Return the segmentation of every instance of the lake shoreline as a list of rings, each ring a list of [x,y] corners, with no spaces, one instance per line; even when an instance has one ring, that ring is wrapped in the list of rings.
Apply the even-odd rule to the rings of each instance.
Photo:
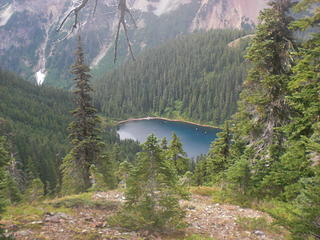
[[[132,118],[125,120],[117,122],[117,125],[125,124],[126,123],[135,121],[150,120],[161,120],[173,122],[178,122],[185,123],[201,127],[212,128],[217,129],[221,129],[221,128],[214,126],[203,124],[201,124],[189,121],[184,120],[172,119],[161,117],[144,117],[142,118]]]

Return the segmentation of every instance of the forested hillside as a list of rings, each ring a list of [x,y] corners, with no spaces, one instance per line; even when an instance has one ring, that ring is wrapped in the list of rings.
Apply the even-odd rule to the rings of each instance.
[[[18,175],[13,177],[15,177],[22,191],[29,186],[34,179],[40,179],[44,186],[45,194],[57,191],[56,188],[60,186],[61,176],[60,167],[63,158],[70,147],[67,128],[72,119],[70,112],[74,107],[74,102],[71,94],[65,91],[45,86],[36,86],[7,71],[0,70],[0,132],[1,136],[7,136],[11,146],[10,151],[15,159],[12,171]],[[134,142],[130,140],[120,141],[117,135],[114,127],[107,123],[103,123],[102,136],[103,141],[107,144],[106,149],[115,161],[121,160],[132,160],[136,152],[140,150],[139,146]]]
[[[67,142],[67,133],[66,129],[71,118],[68,112],[72,109],[73,103],[70,94],[61,90],[44,87],[37,87],[30,83],[23,80],[15,75],[0,69],[0,116],[5,122],[11,136],[11,140],[14,146],[13,150],[16,159],[19,164],[18,168],[24,170],[20,177],[23,182],[29,178],[40,178],[44,184],[49,184],[51,189],[57,184],[58,178],[58,163],[68,147]]]
[[[243,42],[236,47],[229,47],[228,43],[246,34],[245,32],[234,30],[215,30],[207,33],[203,32],[181,37],[162,46],[145,52],[134,62],[130,62],[100,79],[96,85],[95,99],[102,111],[108,116],[122,119],[135,116],[156,115],[171,117],[181,117],[185,119],[191,119],[202,122],[209,122],[215,124],[219,124],[230,117],[235,111],[241,85],[246,75],[246,67],[243,56],[247,43]]]

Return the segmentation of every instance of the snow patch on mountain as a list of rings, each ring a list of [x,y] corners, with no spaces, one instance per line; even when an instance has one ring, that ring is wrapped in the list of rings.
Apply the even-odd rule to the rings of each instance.
[[[38,85],[42,85],[45,79],[46,75],[46,74],[45,70],[39,70],[36,74],[36,80]]]
[[[14,12],[14,8],[12,4],[8,4],[0,8],[0,27],[3,26],[5,26],[10,19]]]

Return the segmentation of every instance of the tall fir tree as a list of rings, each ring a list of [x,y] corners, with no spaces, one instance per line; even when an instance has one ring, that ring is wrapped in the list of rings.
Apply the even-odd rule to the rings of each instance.
[[[71,112],[75,120],[69,125],[69,129],[70,133],[69,138],[73,147],[69,154],[66,157],[62,165],[63,177],[63,192],[67,193],[70,192],[80,192],[85,191],[91,187],[90,174],[90,166],[96,163],[100,156],[103,145],[99,136],[100,132],[99,125],[100,127],[100,121],[96,110],[92,104],[91,94],[93,90],[90,85],[90,68],[85,63],[84,58],[84,54],[81,41],[81,37],[79,35],[78,40],[77,49],[75,54],[76,60],[71,72],[75,75],[74,82],[75,80],[75,88],[74,93],[75,97],[76,109]]]
[[[293,28],[301,31],[305,31],[309,36],[303,43],[297,54],[296,64],[293,70],[294,74],[289,85],[290,94],[288,98],[291,107],[295,110],[295,114],[292,119],[292,123],[288,126],[287,131],[290,138],[291,146],[288,146],[286,155],[291,155],[290,164],[292,167],[292,160],[301,162],[293,173],[299,176],[295,179],[295,185],[299,184],[297,189],[295,189],[298,196],[294,203],[294,210],[289,212],[285,217],[279,215],[275,216],[281,224],[290,230],[295,240],[314,239],[320,239],[320,154],[320,73],[320,0],[302,0],[295,6],[295,10],[299,12],[308,12],[307,16],[296,21],[292,24]],[[294,152],[297,150],[291,145],[302,148],[298,153]],[[313,172],[308,176],[304,175],[306,171]],[[304,166],[308,164],[308,169]],[[287,181],[282,185],[287,185]],[[289,176],[294,175],[290,172]],[[300,167],[303,163],[304,167]]]
[[[234,161],[240,161],[250,169],[251,180],[255,189],[259,191],[259,187],[263,179],[269,172],[272,168],[272,165],[279,160],[284,151],[284,145],[285,135],[282,128],[288,123],[291,111],[286,99],[288,92],[288,84],[292,75],[293,55],[295,44],[292,31],[290,30],[290,26],[292,19],[288,14],[292,4],[290,0],[276,0],[269,3],[271,7],[262,11],[260,15],[256,33],[248,50],[247,57],[252,66],[247,78],[243,85],[243,89],[241,94],[238,113],[234,116],[233,125],[231,129],[233,136],[233,145],[231,149]],[[232,175],[238,175],[229,171],[227,171]],[[238,156],[234,155],[236,152]],[[235,167],[234,170],[239,169]]]

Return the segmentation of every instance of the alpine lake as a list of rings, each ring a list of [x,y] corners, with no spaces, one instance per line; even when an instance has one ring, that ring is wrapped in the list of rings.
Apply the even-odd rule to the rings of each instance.
[[[149,135],[153,134],[159,138],[163,138],[166,137],[169,144],[173,131],[179,137],[183,145],[184,150],[190,158],[195,158],[202,154],[207,154],[211,144],[217,137],[217,133],[221,131],[220,129],[211,127],[197,125],[195,124],[177,121],[173,121],[161,119],[145,119],[141,120],[129,120],[119,124],[117,131],[119,135],[121,140],[128,139],[132,139],[137,141],[141,143],[145,142]]]

